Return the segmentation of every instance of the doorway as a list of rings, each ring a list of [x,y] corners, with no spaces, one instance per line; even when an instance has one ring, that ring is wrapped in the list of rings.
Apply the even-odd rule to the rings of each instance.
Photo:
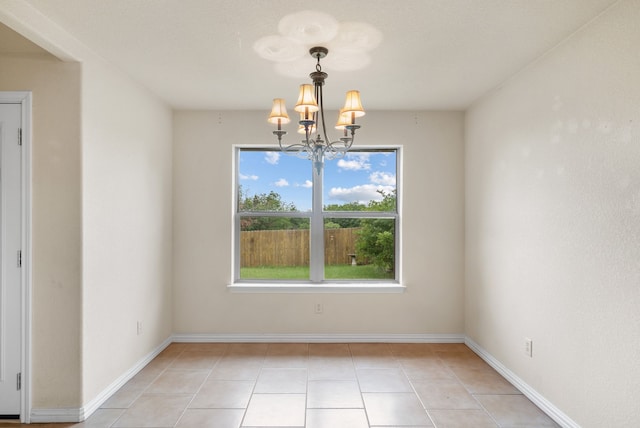
[[[30,134],[31,94],[27,92],[0,92],[0,419],[19,419],[23,422],[28,422],[28,397],[30,325],[30,233]]]

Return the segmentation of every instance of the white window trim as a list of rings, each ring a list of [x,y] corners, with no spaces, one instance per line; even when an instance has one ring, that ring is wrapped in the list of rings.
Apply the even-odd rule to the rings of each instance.
[[[403,145],[389,145],[379,146],[373,145],[359,146],[353,150],[378,150],[391,149],[396,150],[396,176],[401,184],[396,190],[397,203],[396,246],[396,264],[397,280],[391,281],[342,281],[296,282],[260,280],[235,280],[235,275],[239,268],[239,261],[236,255],[236,250],[239,246],[239,234],[236,234],[237,194],[239,167],[239,158],[236,154],[242,149],[250,149],[281,150],[277,145],[270,145],[232,144],[232,155],[234,159],[231,190],[232,194],[231,218],[231,237],[232,247],[231,280],[227,286],[228,291],[234,293],[303,293],[332,293],[341,294],[378,293],[387,294],[404,293],[407,287],[403,284],[402,275],[402,199],[403,187],[402,183],[403,171]]]
[[[328,293],[345,294],[368,293],[403,293],[407,287],[399,283],[357,283],[353,282],[345,283],[332,282],[310,283],[290,283],[276,282],[272,283],[264,282],[238,282],[226,286],[229,291],[235,293],[301,293],[305,294],[312,293]]]

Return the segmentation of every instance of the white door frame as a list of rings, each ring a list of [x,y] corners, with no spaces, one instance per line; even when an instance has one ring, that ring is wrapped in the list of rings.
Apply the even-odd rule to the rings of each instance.
[[[32,104],[32,95],[31,91],[5,92],[0,92],[0,103],[6,103],[21,104],[22,118],[22,146],[21,197],[22,201],[21,212],[22,227],[21,236],[22,261],[21,278],[21,316],[22,320],[21,337],[21,394],[20,419],[22,423],[30,423],[31,403],[31,312],[32,308],[31,301],[32,290],[31,261],[32,252],[31,243],[31,227],[32,223],[31,202],[31,146],[32,130],[31,126]]]

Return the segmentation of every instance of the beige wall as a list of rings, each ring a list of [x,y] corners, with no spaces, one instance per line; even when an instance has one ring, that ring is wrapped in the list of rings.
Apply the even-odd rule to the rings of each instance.
[[[82,63],[63,63],[48,54],[0,55],[0,91],[33,91],[33,202],[33,272],[32,407],[36,413],[47,415],[49,409],[79,408],[97,398],[107,387],[153,351],[171,335],[172,221],[172,114],[170,109],[142,87],[98,59],[86,60]],[[137,321],[142,321],[142,335],[137,335]]]
[[[581,426],[639,427],[640,373],[640,192],[640,56],[637,49],[640,42],[640,8],[637,1],[623,1],[560,46],[475,105],[468,112],[466,122],[466,334]],[[533,338],[533,359],[524,355],[524,337]]]
[[[82,243],[81,200],[81,128],[80,124],[81,66],[77,63],[63,63],[49,56],[40,55],[31,57],[0,56],[0,91],[33,91],[32,189],[32,270],[32,399],[33,407],[78,407],[81,400],[81,272],[82,268],[81,249]]]
[[[82,95],[83,255],[83,404],[89,402],[172,334],[171,284],[172,274],[172,148],[172,114],[170,109],[142,87],[100,61],[88,61],[83,64]],[[137,321],[142,322],[142,334],[137,334]]]
[[[378,334],[463,333],[463,176],[463,113],[411,112],[369,112],[362,122],[357,143],[371,145],[388,144],[403,145],[403,194],[402,279],[408,290],[403,294],[232,294],[225,289],[231,280],[233,144],[275,143],[264,112],[205,112],[179,111],[174,113],[174,333],[237,333]],[[324,304],[324,315],[314,315],[312,305],[317,302]]]

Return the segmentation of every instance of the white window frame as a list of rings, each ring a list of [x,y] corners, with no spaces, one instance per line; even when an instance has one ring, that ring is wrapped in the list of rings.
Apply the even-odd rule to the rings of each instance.
[[[240,220],[242,216],[238,211],[239,162],[241,149],[281,151],[278,146],[268,145],[246,145],[238,144],[233,146],[232,215],[232,280],[228,286],[229,291],[241,293],[403,293],[406,287],[402,284],[402,187],[402,145],[370,146],[359,146],[352,151],[377,151],[394,150],[396,154],[396,213],[361,211],[323,211],[322,184],[324,169],[318,175],[313,171],[312,210],[308,216],[303,212],[252,212],[250,216],[288,217],[310,217],[310,280],[239,279],[240,273]],[[395,222],[395,279],[379,280],[354,280],[324,279],[324,218],[393,218]],[[320,187],[316,186],[319,181]]]

